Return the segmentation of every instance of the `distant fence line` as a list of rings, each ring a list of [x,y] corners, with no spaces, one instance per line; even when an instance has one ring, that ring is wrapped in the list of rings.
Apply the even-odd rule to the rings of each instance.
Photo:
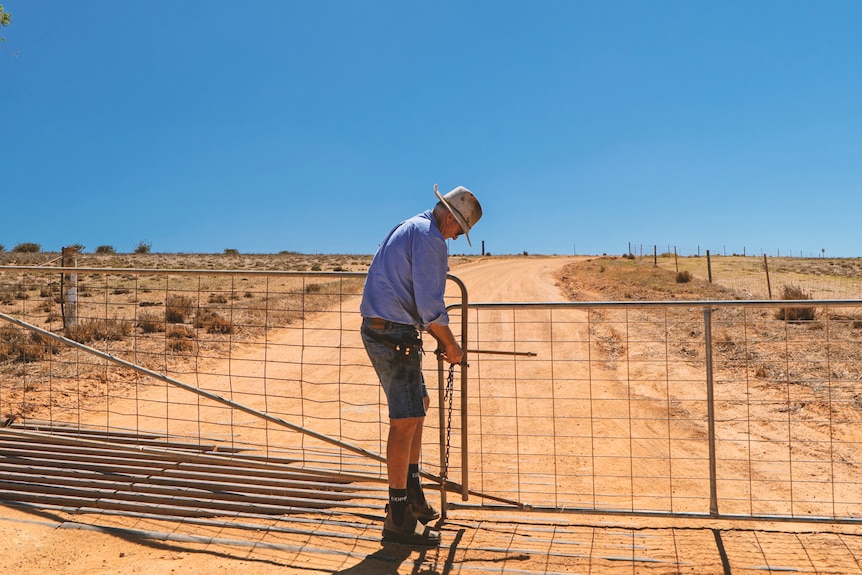
[[[656,250],[659,255],[675,254],[681,257],[700,257],[705,256],[707,251],[714,255],[726,256],[761,257],[765,255],[769,257],[784,257],[810,259],[817,258],[827,258],[832,257],[826,249],[812,250],[785,248],[778,247],[774,248],[769,248],[722,244],[716,245],[679,246],[674,244],[663,244],[632,242],[628,242],[625,254],[632,254],[639,257],[651,257]]]
[[[653,263],[660,268],[678,272],[685,271],[695,278],[736,290],[742,299],[782,299],[782,293],[785,287],[798,288],[813,299],[862,299],[862,259],[817,257],[805,258],[787,256],[775,257],[766,254],[750,255],[724,255],[708,249],[697,255],[683,256],[675,246],[670,246],[671,251],[662,251],[661,246],[651,245],[642,255],[639,249],[623,256]]]

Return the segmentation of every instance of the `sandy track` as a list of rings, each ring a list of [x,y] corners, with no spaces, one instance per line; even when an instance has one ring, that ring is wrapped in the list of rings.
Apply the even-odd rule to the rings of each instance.
[[[488,258],[475,262],[454,267],[450,272],[465,283],[471,302],[521,302],[534,301],[547,302],[566,301],[556,284],[555,273],[567,264],[584,259],[583,257],[556,257],[552,258],[536,256],[527,258]]]

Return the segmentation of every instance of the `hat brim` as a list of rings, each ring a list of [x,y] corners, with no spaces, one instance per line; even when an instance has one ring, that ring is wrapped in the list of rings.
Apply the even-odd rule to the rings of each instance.
[[[459,224],[469,245],[473,247],[469,237],[470,226],[466,222],[463,217],[458,211],[457,209],[453,208],[439,192],[437,184],[434,184],[434,191],[437,197],[447,208]]]

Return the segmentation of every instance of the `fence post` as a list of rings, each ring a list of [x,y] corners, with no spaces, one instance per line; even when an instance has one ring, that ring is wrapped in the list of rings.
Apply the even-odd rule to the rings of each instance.
[[[64,328],[76,327],[78,322],[77,302],[78,298],[77,287],[77,273],[61,274],[61,295],[62,299],[61,303],[63,316]],[[62,247],[62,267],[76,267],[76,262],[77,248],[73,247]]]
[[[710,499],[710,514],[714,516],[718,515],[717,479],[715,423],[714,388],[712,354],[711,308],[705,306],[704,310],[706,379],[707,401],[709,465]]]
[[[763,256],[767,282],[768,294],[770,300],[772,299],[772,295],[770,279],[768,267],[767,257],[764,252]]]
[[[711,284],[713,280],[712,275],[711,265],[710,250],[706,250],[706,255],[708,267],[708,280]]]

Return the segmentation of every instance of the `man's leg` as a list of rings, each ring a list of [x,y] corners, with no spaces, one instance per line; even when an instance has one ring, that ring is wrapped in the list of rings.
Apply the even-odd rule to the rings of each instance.
[[[401,542],[424,545],[437,545],[440,540],[439,532],[431,531],[418,521],[410,509],[408,501],[408,468],[413,457],[413,447],[416,443],[416,435],[420,435],[418,442],[421,446],[421,429],[424,418],[408,418],[404,419],[391,419],[387,445],[387,469],[390,495],[388,512],[384,527],[384,538],[394,538]]]
[[[407,489],[408,465],[419,461],[419,449],[421,445],[421,431],[424,418],[406,418],[404,419],[391,419],[387,445],[387,467],[389,484],[390,488],[401,489]]]
[[[440,517],[440,513],[427,503],[422,486],[419,471],[424,423],[425,418],[421,418],[413,435],[413,442],[411,448],[407,479],[408,505],[413,515],[423,523],[427,523]],[[429,410],[430,400],[427,394],[424,398],[425,411]]]

